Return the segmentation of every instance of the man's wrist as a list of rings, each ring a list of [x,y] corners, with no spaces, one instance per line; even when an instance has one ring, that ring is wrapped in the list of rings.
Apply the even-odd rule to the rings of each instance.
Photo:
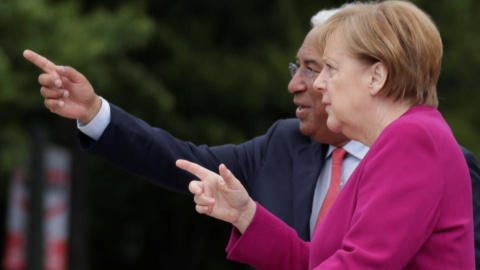
[[[87,125],[79,120],[77,120],[77,126],[80,131],[97,142],[104,132],[104,131],[110,123],[111,118],[111,114],[109,102],[101,97],[99,97],[101,100],[101,105],[100,109],[93,119]]]
[[[95,102],[94,100],[93,106],[88,109],[84,117],[77,119],[81,122],[86,125],[92,121],[98,113],[100,111],[102,104],[102,99],[98,96],[96,94],[95,98]]]

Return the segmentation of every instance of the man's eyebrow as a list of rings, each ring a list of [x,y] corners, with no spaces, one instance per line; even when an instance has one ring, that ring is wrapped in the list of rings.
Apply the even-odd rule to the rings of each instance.
[[[320,61],[318,61],[314,59],[306,59],[302,61],[305,65],[309,65],[312,64],[317,66],[321,66],[319,62]],[[298,56],[296,56],[295,59],[296,63],[300,62]]]
[[[311,64],[315,65],[320,66],[320,64],[317,60],[313,59],[305,59],[303,62],[307,65]]]

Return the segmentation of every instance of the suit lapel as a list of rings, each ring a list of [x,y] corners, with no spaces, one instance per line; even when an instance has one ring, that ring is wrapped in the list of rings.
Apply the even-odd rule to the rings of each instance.
[[[311,143],[300,145],[296,148],[293,167],[292,184],[293,188],[292,190],[293,194],[292,195],[294,207],[293,208],[294,226],[302,239],[308,241],[310,238],[309,224],[315,187],[322,166],[323,166],[325,151],[322,146],[323,145],[313,141],[309,142]]]

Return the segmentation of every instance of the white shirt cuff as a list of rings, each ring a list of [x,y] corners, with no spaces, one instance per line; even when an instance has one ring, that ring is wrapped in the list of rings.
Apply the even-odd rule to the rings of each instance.
[[[109,102],[104,99],[100,97],[102,101],[101,107],[97,115],[86,125],[77,119],[77,126],[80,131],[89,137],[96,141],[100,138],[106,128],[109,124],[111,119],[111,114]]]

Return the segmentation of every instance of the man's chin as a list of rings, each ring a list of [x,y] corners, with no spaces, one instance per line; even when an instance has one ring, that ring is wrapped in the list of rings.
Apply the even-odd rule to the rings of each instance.
[[[314,132],[312,129],[312,127],[300,119],[299,129],[300,133],[301,133],[306,136],[312,136]]]

